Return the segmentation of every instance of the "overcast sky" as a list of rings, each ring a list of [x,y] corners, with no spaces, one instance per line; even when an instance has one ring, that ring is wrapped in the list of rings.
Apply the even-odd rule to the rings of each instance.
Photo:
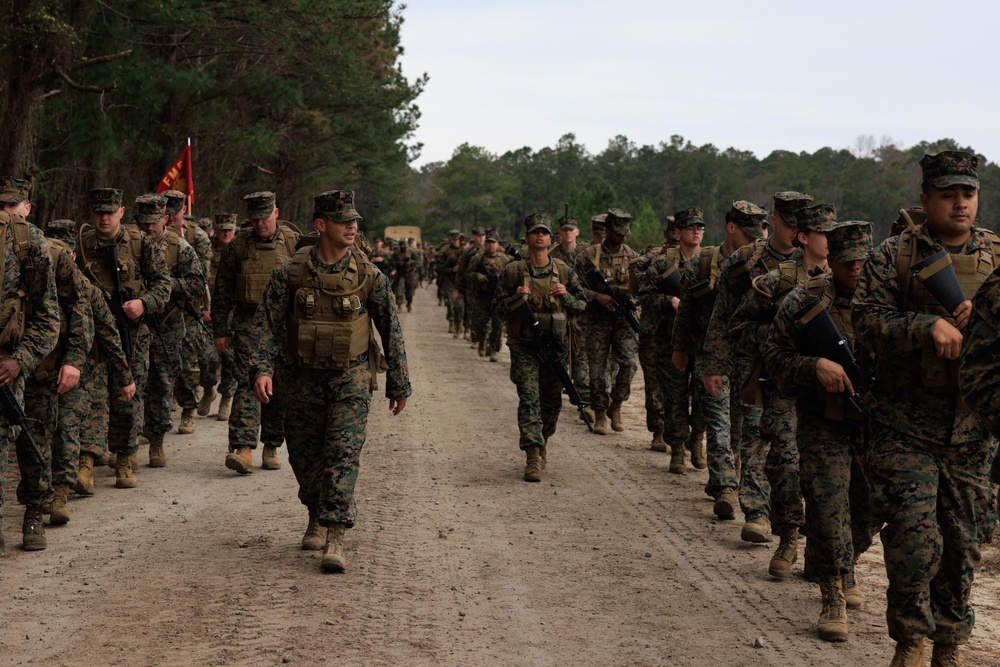
[[[619,0],[615,2],[520,0],[409,0],[404,12],[402,71],[410,80],[426,72],[431,78],[417,103],[422,113],[415,139],[424,146],[415,166],[448,159],[464,141],[497,154],[527,146],[535,150],[554,146],[562,135],[572,132],[591,154],[601,152],[615,135],[624,135],[638,145],[656,145],[678,134],[695,144],[749,150],[762,159],[775,149],[812,152],[822,147],[851,148],[860,134],[891,138],[899,147],[950,137],[997,162],[1000,154],[1000,2],[846,1]]]

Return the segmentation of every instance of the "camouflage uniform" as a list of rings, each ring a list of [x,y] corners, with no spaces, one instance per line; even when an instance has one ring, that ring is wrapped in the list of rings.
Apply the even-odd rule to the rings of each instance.
[[[584,329],[584,313],[567,313],[568,317],[569,339],[569,369],[575,388],[585,403],[590,403],[590,392],[589,363],[586,352],[587,347]],[[584,250],[584,245],[577,243],[571,251],[564,250],[560,243],[555,243],[550,250],[549,256],[554,259],[558,259],[566,263],[569,267],[574,267],[578,256]]]
[[[408,247],[401,245],[393,254],[391,261],[395,271],[392,281],[396,300],[397,310],[401,310],[404,302],[404,296],[408,312],[412,309],[412,302],[419,278],[420,269],[419,258],[414,250]]]
[[[495,290],[491,290],[491,285],[496,285],[510,259],[504,252],[498,251],[493,257],[489,257],[484,249],[471,260],[471,267],[466,276],[467,307],[471,315],[472,327],[472,340],[479,341],[480,356],[490,355],[490,359],[494,361],[502,343],[503,329],[502,311],[494,307]],[[487,232],[486,240],[499,242],[497,231],[492,229]]]
[[[200,376],[199,383],[205,392],[210,392],[218,384],[218,392],[226,403],[236,393],[237,383],[233,367],[233,352],[231,348],[222,354],[215,349],[214,345],[210,345],[208,353],[209,364],[200,368]],[[207,284],[210,288],[208,307],[211,312],[211,293],[214,289],[219,266],[223,250],[226,245],[221,245],[217,236],[213,240],[213,249],[207,275]],[[216,215],[214,227],[221,231],[231,230],[235,231],[238,215],[234,213],[221,213]],[[230,330],[231,324],[231,313],[230,320],[226,325],[226,330]],[[209,322],[210,331],[211,333],[211,322]]]
[[[962,402],[957,387],[957,362],[938,358],[931,332],[939,318],[952,319],[908,269],[944,247],[928,221],[887,240],[876,249],[863,269],[855,296],[853,320],[859,341],[877,356],[878,364],[870,398],[874,423],[868,459],[876,512],[886,523],[881,534],[888,578],[887,615],[889,635],[903,647],[919,644],[928,636],[938,645],[951,646],[968,642],[975,616],[969,602],[974,570],[980,558],[981,534],[989,496],[988,473],[997,445],[982,422]],[[989,277],[983,272],[997,265],[999,238],[988,230],[973,226],[968,242],[950,257],[965,294],[971,294]],[[925,186],[944,188],[955,185],[980,186],[976,174],[979,159],[966,153],[947,152],[921,159]]]
[[[477,339],[472,336],[473,318],[477,316],[481,317],[486,314],[481,311],[477,312],[470,308],[469,287],[469,274],[478,260],[478,256],[482,251],[482,245],[476,242],[475,238],[485,238],[485,228],[478,226],[470,230],[474,240],[463,249],[459,261],[458,270],[456,274],[455,287],[458,293],[458,303],[461,314],[461,320],[466,338],[470,338],[473,343],[478,343]]]
[[[438,254],[437,271],[438,293],[440,298],[444,298],[447,309],[447,318],[449,322],[449,331],[453,332],[455,327],[460,327],[461,320],[460,311],[456,302],[452,300],[452,292],[455,288],[456,275],[461,257],[461,248],[449,242],[441,250]],[[452,230],[450,234],[452,241],[457,241],[459,237],[459,230]]]

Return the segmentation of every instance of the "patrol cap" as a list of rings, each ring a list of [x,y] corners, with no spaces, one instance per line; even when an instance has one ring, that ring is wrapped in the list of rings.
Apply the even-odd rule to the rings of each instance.
[[[459,238],[460,243],[466,243],[468,240],[467,236],[463,233],[460,233]]]
[[[29,199],[31,188],[31,183],[25,180],[7,176],[0,178],[0,202],[12,204],[18,204]]]
[[[76,231],[76,223],[72,220],[66,219],[50,220],[45,226],[44,231],[44,235],[48,238],[58,239],[67,243],[71,250],[75,249]]]
[[[619,235],[626,236],[630,233],[630,223],[632,219],[632,215],[623,209],[617,208],[610,208],[606,214],[605,223],[606,228],[609,228]]]
[[[831,204],[819,204],[800,208],[794,215],[794,219],[787,221],[796,226],[799,231],[804,231],[827,232],[834,228],[837,223],[835,206]]]
[[[676,220],[674,215],[668,215],[663,218],[661,225],[667,230],[671,230],[675,228]]]
[[[213,223],[211,218],[198,218],[197,223],[198,227],[207,232],[212,229]]]
[[[705,225],[703,218],[703,212],[700,208],[690,207],[677,212],[673,215],[674,221],[674,227],[677,229],[682,229],[699,226],[704,229]]]
[[[157,194],[145,194],[136,198],[134,218],[138,224],[154,224],[160,222],[166,215],[166,198]]]
[[[606,224],[606,220],[607,214],[604,213],[596,215],[591,218],[592,227],[597,227],[604,228]]]
[[[268,191],[250,193],[243,198],[246,203],[246,217],[251,220],[257,220],[269,218],[274,211],[276,204],[275,193]]]
[[[166,200],[166,214],[171,216],[179,213],[185,206],[187,197],[184,193],[177,190],[167,190],[160,193]]]
[[[545,229],[550,235],[552,231],[551,224],[551,220],[547,214],[543,213],[532,213],[525,217],[523,223],[526,234],[530,234],[533,231],[539,229]]]
[[[123,190],[112,188],[97,188],[89,191],[88,196],[88,207],[90,211],[100,213],[116,213],[123,205]]]
[[[486,230],[485,236],[487,241],[494,241],[499,242],[500,238],[499,232],[495,227],[490,229]]]
[[[472,228],[471,233],[472,236],[484,236],[486,232],[485,228],[482,226],[476,226]]]
[[[828,247],[829,258],[834,261],[841,262],[847,262],[867,259],[873,244],[872,231],[872,223],[865,221],[845,221],[836,223],[832,229],[826,232]]]
[[[238,214],[234,213],[216,213],[214,221],[214,228],[217,230],[237,230]]]
[[[571,230],[579,228],[579,224],[577,219],[572,217],[564,216],[558,219],[559,225],[559,229],[567,229]]]
[[[452,239],[456,239],[460,237],[461,233],[462,232],[458,229],[451,229],[449,232],[449,237]]]
[[[314,218],[328,218],[338,223],[346,223],[356,220],[362,220],[354,206],[354,191],[344,190],[332,190],[321,193],[314,198]]]
[[[919,163],[922,170],[922,185],[940,188],[945,188],[957,185],[967,185],[977,189],[981,186],[978,176],[979,157],[965,151],[943,151],[935,155],[925,154]]]
[[[764,226],[767,221],[767,212],[762,208],[751,202],[744,200],[738,200],[733,202],[726,219],[736,224],[749,238],[764,239]]]
[[[773,194],[774,206],[774,210],[781,216],[783,220],[788,216],[794,215],[796,211],[808,205],[814,198],[810,195],[792,191],[784,191]]]

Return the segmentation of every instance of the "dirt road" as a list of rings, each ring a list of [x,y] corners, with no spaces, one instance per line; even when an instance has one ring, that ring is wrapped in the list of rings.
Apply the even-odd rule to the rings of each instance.
[[[521,482],[524,459],[516,445],[515,396],[505,352],[500,363],[489,363],[446,333],[444,314],[429,289],[420,291],[414,314],[401,314],[415,393],[402,416],[392,418],[382,397],[375,401],[357,491],[359,523],[347,536],[348,572],[327,576],[318,571],[319,554],[298,548],[306,520],[289,466],[241,478],[224,468],[226,424],[199,417],[195,436],[167,436],[168,468],[140,470],[138,490],[115,490],[112,470],[103,468],[95,497],[71,500],[71,523],[48,529],[48,551],[20,552],[20,509],[9,489],[3,527],[8,550],[0,556],[0,665],[543,665],[800,666],[888,665],[893,649],[884,622],[885,575],[878,543],[859,569],[867,600],[861,610],[850,613],[851,640],[835,646],[816,639],[813,627],[819,612],[819,590],[799,577],[776,583],[765,574],[773,545],[753,546],[739,541],[740,523],[715,521],[701,470],[670,476],[667,455],[648,451],[638,376],[624,414],[628,431],[605,437],[590,435],[567,406],[549,448],[549,464],[539,485]],[[997,550],[990,548],[976,585],[977,625],[965,665],[1000,665],[1000,597],[997,582]]]

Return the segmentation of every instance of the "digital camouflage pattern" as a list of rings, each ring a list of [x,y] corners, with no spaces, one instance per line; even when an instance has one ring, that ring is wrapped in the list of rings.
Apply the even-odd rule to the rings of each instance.
[[[945,188],[956,185],[967,185],[979,190],[980,184],[978,174],[979,158],[975,155],[961,151],[944,151],[935,155],[924,155],[920,162],[922,173],[922,184],[938,188]]]
[[[511,259],[499,249],[493,257],[489,257],[484,250],[470,260],[471,268],[466,278],[467,290],[467,304],[472,331],[472,339],[476,341],[487,340],[486,353],[498,352],[502,343],[503,327],[503,313],[493,307],[495,294],[490,289],[490,278],[483,273],[484,269],[491,276],[495,285],[503,274],[504,268]]]

